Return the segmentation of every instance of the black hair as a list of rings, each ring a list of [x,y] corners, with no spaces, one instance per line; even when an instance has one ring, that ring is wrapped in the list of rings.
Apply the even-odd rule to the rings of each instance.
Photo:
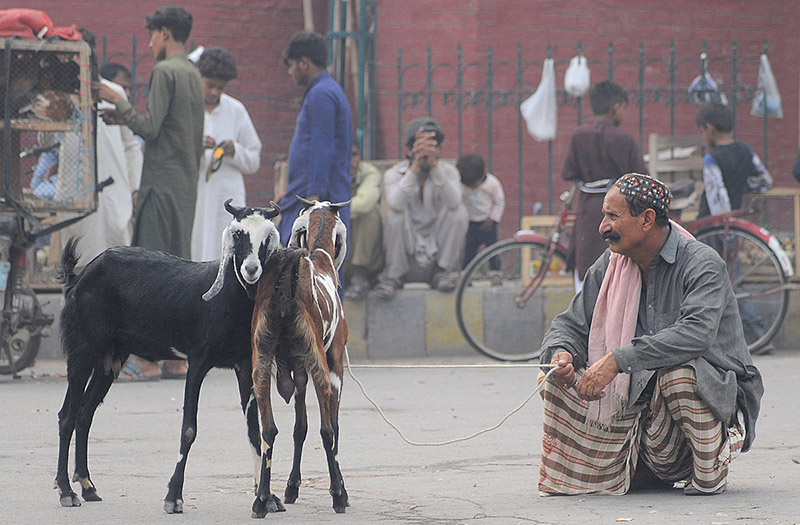
[[[603,80],[595,85],[590,92],[590,103],[591,109],[594,115],[604,115],[609,113],[614,105],[618,103],[628,104],[628,99],[627,95],[622,87],[614,82],[609,80]]]
[[[127,75],[128,77],[132,77],[130,71],[127,67],[122,64],[118,63],[105,63],[100,69],[100,76],[112,82],[120,73]]]
[[[202,76],[208,78],[220,79],[227,82],[237,77],[237,71],[234,58],[228,50],[222,47],[216,46],[204,50],[197,62],[197,66]]]
[[[655,213],[655,223],[662,228],[668,224],[669,218],[663,211],[659,210],[648,204],[642,199],[629,195],[625,195],[626,200],[630,214],[635,217],[639,215],[648,209],[652,209]]]
[[[416,133],[421,127],[423,132],[433,132],[434,134],[433,138],[439,147],[443,143],[444,137],[439,125],[435,120],[430,117],[419,117],[409,122],[406,127],[406,144],[407,148],[412,149],[416,139]]]
[[[733,131],[734,120],[732,110],[727,106],[718,102],[709,102],[700,107],[696,116],[696,122],[698,127],[702,128],[706,124],[713,126],[718,132],[725,133],[729,133]]]
[[[305,31],[297,33],[292,37],[288,46],[282,56],[283,63],[288,66],[288,61],[293,60],[297,61],[304,57],[309,59],[314,65],[322,69],[326,69],[328,61],[327,41],[322,35],[312,32]]]
[[[477,154],[465,154],[458,158],[456,166],[460,173],[462,183],[467,186],[472,186],[477,182],[482,181],[486,175],[485,164],[483,158]]]
[[[178,42],[185,43],[189,36],[192,28],[193,18],[191,14],[181,7],[173,6],[166,6],[156,10],[154,14],[146,17],[146,29],[151,30],[159,30],[163,28],[170,30],[173,39]]]

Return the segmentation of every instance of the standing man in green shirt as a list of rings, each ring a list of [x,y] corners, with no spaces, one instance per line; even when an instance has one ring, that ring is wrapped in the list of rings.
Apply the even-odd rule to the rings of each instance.
[[[101,99],[115,104],[118,117],[145,141],[145,146],[141,186],[137,200],[136,219],[132,241],[133,245],[159,250],[187,259],[191,257],[190,242],[195,207],[198,169],[203,148],[204,100],[202,80],[197,68],[185,55],[185,43],[191,31],[193,19],[190,13],[180,7],[162,7],[146,19],[146,27],[151,35],[149,45],[157,61],[151,75],[146,110],[144,114],[136,110],[131,103],[101,84],[95,86]]]
[[[149,45],[157,61],[150,78],[149,93],[145,114],[140,113],[126,99],[103,84],[97,83],[93,85],[101,99],[116,105],[112,115],[104,115],[105,121],[114,120],[125,124],[145,141],[145,146],[140,188],[136,204],[136,220],[131,244],[169,253],[185,259],[191,259],[191,236],[196,200],[199,163],[203,151],[204,93],[201,77],[196,67],[185,55],[185,44],[191,31],[193,16],[181,7],[162,7],[145,19],[150,36]],[[166,361],[160,370],[154,363],[130,359],[121,372],[131,380],[150,379],[160,377],[185,377],[186,365],[180,361]]]

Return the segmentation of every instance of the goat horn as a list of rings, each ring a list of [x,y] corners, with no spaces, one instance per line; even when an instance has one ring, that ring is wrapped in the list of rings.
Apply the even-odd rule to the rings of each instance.
[[[230,198],[224,202],[224,206],[226,210],[233,216],[237,219],[241,219],[241,217],[244,213],[246,209],[245,207],[239,207],[231,205],[232,200],[234,199]]]
[[[271,219],[275,217],[281,213],[281,210],[280,206],[273,201],[270,201],[271,210],[266,210],[267,214],[267,218]]]
[[[299,196],[300,195],[296,195],[296,199],[304,206],[304,209],[308,209],[310,207],[314,205],[314,201],[311,201]]]
[[[348,200],[343,202],[330,204],[330,207],[334,212],[338,212],[341,208],[349,206],[352,200]]]

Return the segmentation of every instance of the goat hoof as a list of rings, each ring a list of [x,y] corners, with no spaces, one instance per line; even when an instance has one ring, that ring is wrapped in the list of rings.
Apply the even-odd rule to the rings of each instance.
[[[332,494],[333,498],[333,510],[335,510],[337,514],[344,514],[345,509],[350,506],[350,502],[347,501],[347,491],[342,487],[341,493],[337,494]]]
[[[345,513],[346,507],[350,506],[349,505],[347,492],[342,488],[342,493],[337,495],[333,495],[333,507],[336,513]]]
[[[296,502],[297,498],[298,498],[299,490],[298,486],[294,486],[290,484],[291,485],[287,485],[284,496],[284,503],[288,504],[292,504]]]
[[[179,514],[183,513],[183,503],[182,499],[178,499],[174,501],[165,500],[164,507],[164,511],[169,514]]]
[[[264,518],[269,513],[285,512],[285,508],[279,498],[273,494],[269,494],[265,500],[263,500],[259,497],[256,498],[253,504],[252,513],[252,518]]]
[[[78,507],[82,505],[76,493],[71,491],[66,494],[62,494],[60,497],[60,503],[62,507]]]
[[[102,501],[102,498],[98,495],[95,487],[90,487],[82,490],[82,496],[85,501],[90,502],[97,502]]]

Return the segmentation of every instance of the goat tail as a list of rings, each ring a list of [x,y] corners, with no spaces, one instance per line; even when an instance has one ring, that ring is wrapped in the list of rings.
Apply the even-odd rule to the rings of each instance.
[[[62,253],[60,266],[57,271],[57,277],[64,287],[65,296],[74,285],[77,280],[77,276],[74,272],[79,260],[80,255],[77,250],[77,244],[79,239],[75,237],[70,237],[65,246]]]

